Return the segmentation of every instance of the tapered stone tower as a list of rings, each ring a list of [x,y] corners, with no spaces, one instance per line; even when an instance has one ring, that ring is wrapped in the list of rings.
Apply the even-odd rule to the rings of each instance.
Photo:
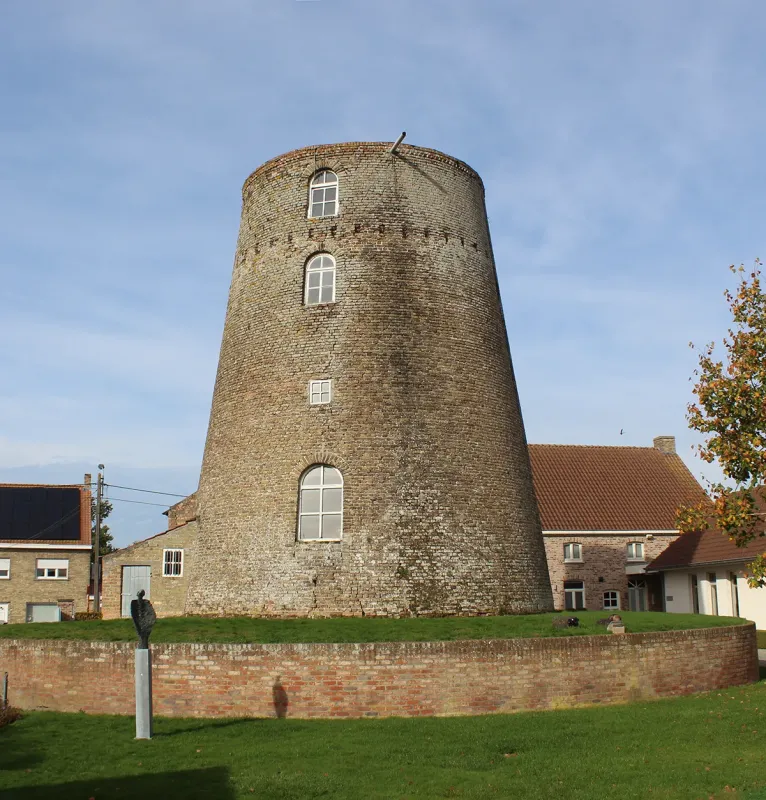
[[[267,162],[248,177],[243,189],[243,210],[199,490],[199,537],[187,603],[187,613],[293,616],[519,613],[552,610],[552,598],[525,437],[492,254],[481,178],[463,162],[433,150],[401,144],[392,154],[391,143],[346,143],[298,149]]]

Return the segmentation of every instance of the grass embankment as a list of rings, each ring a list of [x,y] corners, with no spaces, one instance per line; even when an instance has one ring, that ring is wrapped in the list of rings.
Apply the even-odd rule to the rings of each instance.
[[[363,798],[522,798],[529,800],[557,797],[575,800],[641,798],[695,798],[766,798],[766,683],[690,697],[624,706],[476,717],[327,721],[276,719],[246,720],[156,720],[153,741],[134,741],[134,721],[129,717],[104,717],[35,712],[0,731],[0,796],[18,800],[88,798],[103,800],[122,798],[252,798],[359,800]]]
[[[483,617],[405,618],[260,619],[247,617],[216,618],[202,617],[161,618],[157,622],[151,638],[152,643],[190,642],[205,643],[275,643],[415,641],[444,641],[470,639],[497,639],[606,634],[606,627],[596,623],[608,613],[579,611],[554,614]],[[136,637],[132,620],[118,620],[0,625],[0,638],[20,638],[134,642]],[[714,627],[744,623],[742,619],[688,614],[669,614],[654,612],[620,612],[629,633]],[[553,628],[552,619],[576,615],[581,622],[578,628]]]

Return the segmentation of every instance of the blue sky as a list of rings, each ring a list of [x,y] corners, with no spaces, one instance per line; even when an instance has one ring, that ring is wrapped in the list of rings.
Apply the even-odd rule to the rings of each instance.
[[[679,452],[696,475],[719,476],[694,456],[685,417],[696,359],[687,344],[720,341],[730,323],[722,293],[734,281],[726,266],[763,256],[764,114],[766,8],[759,2],[634,2],[446,0],[233,0],[203,1],[7,0],[0,37],[0,481],[76,482],[103,461],[109,482],[181,493],[195,490],[204,443],[239,218],[241,184],[262,161],[298,146],[348,140],[392,141],[404,129],[409,143],[440,149],[472,164],[485,180],[492,236],[528,439],[532,442],[650,445],[655,434],[676,435]],[[163,529],[162,508],[115,502],[112,528],[122,545]],[[157,502],[162,498],[113,490],[113,496]]]

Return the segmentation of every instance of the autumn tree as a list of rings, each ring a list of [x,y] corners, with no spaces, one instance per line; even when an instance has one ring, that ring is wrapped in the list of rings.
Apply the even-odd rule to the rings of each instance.
[[[705,435],[705,443],[697,446],[700,457],[708,463],[717,462],[732,486],[708,482],[712,503],[680,508],[676,522],[682,532],[706,529],[711,522],[722,531],[740,548],[765,535],[763,518],[756,514],[756,493],[766,501],[766,348],[766,297],[761,288],[760,260],[756,260],[753,270],[747,274],[743,266],[729,268],[741,277],[736,293],[724,292],[734,323],[723,343],[726,360],[716,360],[714,343],[709,344],[699,355],[699,368],[693,372],[698,379],[693,391],[698,401],[687,406],[689,427]],[[761,553],[749,565],[748,583],[751,587],[766,586],[766,553]]]

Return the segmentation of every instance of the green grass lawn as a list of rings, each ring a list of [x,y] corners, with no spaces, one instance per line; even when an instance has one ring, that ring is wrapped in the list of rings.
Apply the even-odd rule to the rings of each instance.
[[[74,799],[163,798],[274,798],[278,800],[396,798],[507,798],[576,800],[642,798],[697,798],[766,797],[766,681],[750,686],[688,697],[631,705],[477,717],[323,721],[281,719],[229,720],[157,719],[153,741],[135,741],[132,718],[34,712],[0,731],[0,797],[27,800],[38,798]]]
[[[606,612],[581,612],[485,617],[405,618],[401,619],[377,618],[289,619],[281,620],[244,617],[221,618],[185,617],[158,619],[152,635],[152,643],[174,642],[229,643],[432,641],[471,639],[497,639],[606,634],[605,626],[597,625],[597,620],[606,617]],[[0,638],[73,639],[132,642],[136,638],[132,620],[119,620],[52,623],[18,624],[0,626]],[[742,619],[689,614],[670,614],[655,612],[621,612],[628,632],[640,632],[724,626],[744,623]],[[553,629],[552,620],[557,617],[569,616],[574,613],[580,620],[580,628]]]
[[[766,631],[757,631],[758,647],[762,649],[766,649]]]

